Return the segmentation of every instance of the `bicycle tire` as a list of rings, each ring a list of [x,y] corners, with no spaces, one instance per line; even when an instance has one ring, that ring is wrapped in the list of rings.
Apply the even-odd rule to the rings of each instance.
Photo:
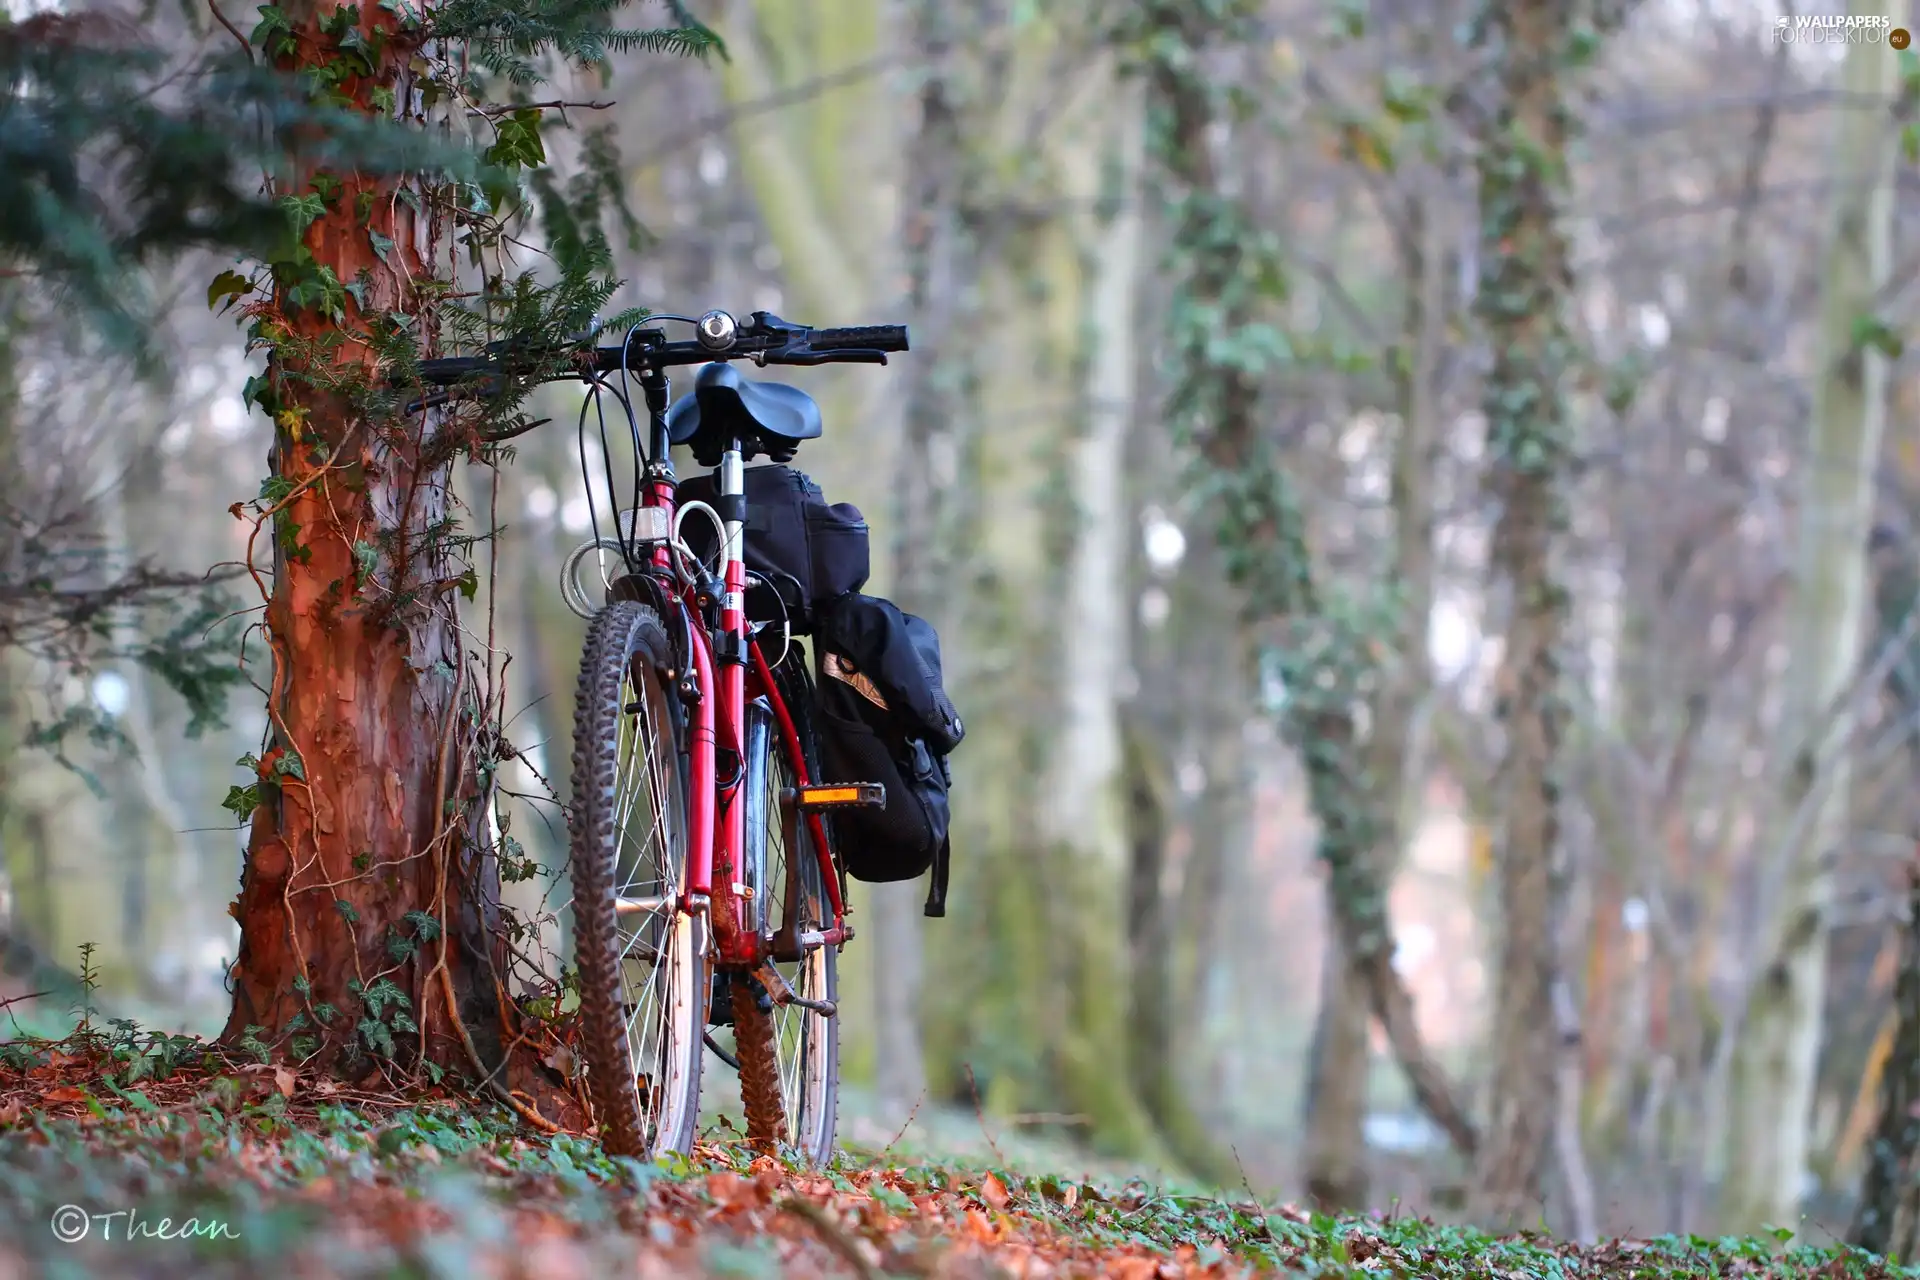
[[[701,924],[674,901],[684,880],[688,845],[685,783],[680,757],[684,718],[671,681],[672,647],[656,610],[634,601],[617,601],[596,614],[588,626],[576,694],[572,788],[569,822],[575,951],[581,998],[582,1053],[602,1144],[612,1154],[642,1158],[691,1150],[697,1119],[709,974]],[[644,759],[651,814],[645,848],[633,848],[628,823],[640,806],[623,804],[623,749],[631,744]],[[664,974],[657,1011],[634,1001],[633,966]],[[654,897],[666,900],[655,910],[621,913],[619,904]]]
[[[838,1020],[792,1004],[763,1012],[746,982],[733,983],[734,1029],[749,1142],[763,1150],[786,1141],[811,1165],[829,1163],[836,1135],[839,1052]],[[794,786],[793,770],[770,709],[759,701],[748,708],[744,795],[759,808],[761,820],[747,822],[746,863],[751,873],[765,876],[753,890],[770,914],[784,910],[787,859],[797,862],[796,928],[824,928],[827,900],[807,823],[785,821],[778,790]],[[837,1002],[837,946],[819,946],[777,969],[800,996]],[[806,708],[806,690],[789,678],[782,691],[796,724],[811,778],[818,772]],[[778,863],[769,836],[777,830],[783,839]]]

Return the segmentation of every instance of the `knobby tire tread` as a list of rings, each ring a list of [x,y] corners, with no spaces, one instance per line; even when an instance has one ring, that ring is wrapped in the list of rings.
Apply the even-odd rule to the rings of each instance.
[[[771,1012],[761,1010],[755,995],[755,986],[738,973],[730,983],[740,1087],[750,1146],[760,1153],[772,1155],[787,1138],[787,1119],[784,1112],[775,1041],[775,1029]]]
[[[642,1158],[648,1155],[625,1027],[616,914],[613,909],[617,866],[597,854],[614,846],[619,735],[623,688],[630,663],[639,663],[654,681],[670,661],[671,645],[655,610],[633,601],[619,601],[602,610],[589,624],[577,685],[573,753],[573,793],[569,816],[572,849],[595,855],[571,858],[575,909],[575,957],[580,976],[582,1047],[587,1061],[590,1092],[603,1145],[610,1154]],[[689,1088],[697,1088],[701,1053],[693,1052]],[[688,1135],[662,1135],[660,1145],[681,1148]]]
[[[750,1145],[759,1152],[774,1153],[779,1143],[795,1142],[808,1162],[825,1164],[830,1158],[837,1126],[838,1027],[821,1028],[819,1034],[831,1036],[834,1049],[826,1066],[832,1077],[822,1087],[824,1117],[806,1114],[787,1116],[782,1095],[775,1010],[763,1012],[753,997],[753,987],[737,975],[732,988],[740,1087]],[[774,675],[795,724],[810,778],[818,777],[817,754],[808,700],[813,696],[804,679],[783,665]],[[762,770],[770,775],[787,759],[776,730],[770,729],[766,741],[767,757]],[[811,841],[802,838],[788,852],[788,857],[812,857]],[[824,892],[815,873],[801,873],[824,907]],[[804,1119],[807,1132],[792,1133]],[[761,892],[775,893],[775,885],[761,886]],[[822,960],[832,971],[833,957]]]
[[[803,664],[796,663],[792,668],[778,671],[775,676],[795,724],[810,781],[820,781],[819,752],[812,708],[815,694]],[[832,1049],[828,1056],[829,1077],[824,1086],[824,1130],[814,1126],[824,1137],[816,1146],[811,1134],[803,1135],[810,1149],[805,1152],[806,1160],[824,1166],[830,1162],[837,1135],[840,1028],[835,1017],[833,1026],[821,1030],[832,1037]],[[820,993],[837,1000],[837,951],[826,957],[827,990]],[[828,911],[825,887],[816,871],[803,879],[818,896],[820,913]],[[810,835],[797,841],[796,853],[808,857],[814,856]],[[829,848],[836,869],[839,865],[830,822],[822,824],[829,834]]]

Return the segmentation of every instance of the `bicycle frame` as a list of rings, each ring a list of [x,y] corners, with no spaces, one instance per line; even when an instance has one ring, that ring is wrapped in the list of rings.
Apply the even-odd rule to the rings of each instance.
[[[748,709],[755,700],[765,699],[799,787],[812,784],[796,723],[745,617],[744,521],[724,517],[724,563],[718,629],[709,634],[709,603],[698,598],[696,588],[679,584],[668,545],[654,545],[651,564],[652,576],[674,585],[660,593],[677,611],[690,644],[690,676],[695,690],[688,741],[689,862],[679,910],[709,916],[718,967],[752,970],[774,955],[773,941],[755,927],[749,886],[745,882],[744,762]],[[640,378],[649,414],[648,460],[642,506],[664,510],[670,531],[677,505],[666,416],[670,386],[663,370],[648,370]],[[831,926],[794,943],[803,952],[815,945],[838,946],[853,936],[821,814],[797,808],[793,816],[806,822],[833,920]],[[719,469],[721,497],[735,499],[744,493],[740,449],[726,450]],[[722,776],[721,761],[731,757],[730,776]]]

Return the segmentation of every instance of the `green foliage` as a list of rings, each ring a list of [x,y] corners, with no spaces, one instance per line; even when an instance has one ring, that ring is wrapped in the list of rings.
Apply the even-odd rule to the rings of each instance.
[[[0,263],[10,292],[39,291],[108,340],[111,354],[136,359],[142,372],[159,372],[139,267],[156,256],[203,244],[259,255],[271,265],[255,277],[222,270],[208,286],[208,305],[226,310],[278,284],[285,305],[341,320],[362,282],[343,282],[315,263],[298,237],[339,194],[337,171],[376,175],[425,170],[477,189],[496,172],[479,154],[412,127],[347,109],[329,87],[237,61],[228,45],[187,66],[174,66],[109,23],[45,14],[23,21],[0,20]],[[206,580],[137,568],[112,572],[98,549],[71,531],[40,529],[7,511],[11,569],[0,577],[0,647],[25,649],[75,674],[112,660],[141,662],[187,702],[191,737],[218,723],[230,689],[244,678],[231,648],[238,628],[218,623],[231,606]],[[66,745],[83,737],[104,748],[125,746],[110,720],[81,705],[27,726],[26,741],[76,769]],[[340,11],[327,25],[347,71],[371,69],[384,38],[357,30],[357,12]],[[254,39],[271,54],[289,52],[294,25],[284,10],[263,6]],[[295,138],[312,187],[277,198],[258,179],[286,171]],[[297,442],[301,421],[284,419],[272,383],[256,378],[247,391]],[[273,521],[277,544],[290,557],[304,557],[297,525],[283,512]],[[132,612],[142,638],[124,653],[115,647],[116,623]],[[250,785],[229,792],[227,807],[250,812],[259,791]]]
[[[83,740],[96,749],[106,753],[130,749],[130,743],[109,717],[91,704],[77,704],[66,708],[51,720],[33,718],[21,740],[26,747],[47,752],[54,760],[79,778],[96,798],[105,800],[108,794],[96,774],[68,755],[68,747],[77,740]]]
[[[211,119],[216,109],[205,99],[177,109],[163,105],[147,91],[162,65],[159,52],[95,42],[78,22],[46,16],[25,24],[0,20],[0,260],[29,267],[62,298],[76,304],[124,349],[146,350],[137,315],[123,300],[131,269],[150,252],[200,244],[254,242],[269,229],[269,210],[244,189],[233,151]],[[104,162],[124,177],[109,191],[98,186],[87,161]]]
[[[435,37],[465,43],[477,68],[520,87],[540,82],[539,58],[550,53],[578,67],[602,67],[614,53],[655,53],[702,57],[725,49],[718,36],[691,16],[682,5],[671,5],[675,26],[636,30],[610,26],[614,14],[624,6],[624,0],[527,0],[507,5],[498,0],[448,0],[434,8],[430,30]]]
[[[363,988],[357,979],[348,983],[349,990],[361,1000],[365,1015],[356,1023],[356,1031],[367,1050],[379,1057],[390,1059],[396,1058],[395,1032],[417,1033],[418,1028],[409,1015],[410,1001],[406,994],[387,977],[381,976]]]
[[[260,48],[271,58],[276,59],[291,55],[297,47],[297,41],[292,23],[284,11],[277,6],[264,4],[257,9],[261,19],[249,36],[250,43]]]
[[[420,942],[431,942],[440,935],[440,921],[425,912],[408,912],[400,918],[413,927],[413,936],[405,936],[389,926],[386,932],[386,954],[397,966],[412,960],[419,954]]]
[[[534,169],[544,165],[547,159],[545,147],[539,132],[542,112],[539,108],[524,107],[494,121],[496,139],[484,154],[489,163],[506,168],[520,167]]]
[[[228,794],[219,806],[233,813],[237,821],[243,823],[250,820],[254,811],[262,801],[261,785],[257,782],[230,786]],[[247,765],[251,757],[245,757],[239,763]]]
[[[1898,332],[1884,320],[1872,315],[1855,316],[1851,329],[1850,340],[1854,350],[1876,349],[1892,360],[1899,360],[1903,350],[1903,341]]]
[[[532,175],[532,185],[539,198],[550,251],[563,271],[594,271],[612,260],[602,223],[612,217],[624,233],[628,249],[637,250],[642,246],[642,229],[627,206],[611,127],[587,131],[583,136],[578,170],[563,187],[550,170],[541,170]]]
[[[469,1273],[461,1245],[512,1240],[510,1208],[537,1201],[566,1222],[572,1244],[590,1249],[598,1239],[630,1266],[635,1238],[698,1223],[723,1244],[743,1179],[733,1178],[724,1212],[709,1174],[748,1173],[752,1152],[726,1145],[652,1163],[610,1157],[586,1137],[531,1134],[504,1108],[470,1105],[363,1110],[301,1095],[305,1117],[297,1122],[276,1089],[247,1088],[260,1077],[188,1046],[164,1050],[209,1072],[183,1100],[160,1108],[136,1083],[181,1078],[176,1070],[138,1082],[122,1070],[87,1089],[98,1111],[85,1120],[35,1118],[0,1137],[0,1231],[34,1264],[81,1256],[52,1238],[45,1225],[60,1204],[138,1205],[144,1217],[201,1215],[232,1223],[237,1246],[223,1251],[200,1241],[170,1243],[170,1255],[199,1275],[252,1275],[264,1261],[323,1255],[337,1275],[391,1275],[399,1231],[372,1255],[355,1254],[337,1211],[358,1202],[435,1208],[455,1225],[451,1233],[421,1237],[404,1256],[432,1258],[438,1271]],[[999,1236],[1040,1246],[1039,1258],[1071,1248],[1082,1263],[1126,1252],[1179,1267],[1322,1278],[1527,1276],[1587,1280],[1694,1280],[1737,1275],[1769,1280],[1818,1275],[1843,1280],[1912,1280],[1920,1273],[1842,1246],[1795,1246],[1775,1233],[1755,1238],[1660,1237],[1579,1247],[1536,1237],[1498,1236],[1415,1218],[1331,1217],[1241,1198],[1179,1192],[1149,1184],[883,1159],[844,1161],[809,1175],[858,1212],[841,1216],[839,1231],[888,1249],[890,1275],[935,1270],[907,1257],[915,1242],[931,1254],[960,1241],[926,1240],[915,1202],[924,1197],[986,1205]],[[891,1239],[876,1228],[888,1216],[906,1231]],[[649,1188],[665,1190],[675,1213],[664,1213]]]
[[[252,290],[252,285],[247,278],[234,271],[228,270],[219,273],[209,285],[207,299],[209,310],[224,299],[228,301],[228,305]]]
[[[115,573],[106,551],[71,531],[63,539],[15,529],[18,573],[0,572],[0,646],[33,654],[66,674],[81,675],[119,663],[137,664],[157,677],[186,703],[190,739],[223,725],[228,696],[245,678],[236,656],[239,629],[224,574],[210,584],[206,576],[165,573],[140,564]],[[26,729],[27,745],[50,752],[65,765],[79,771],[66,749],[77,740],[114,752],[128,746],[112,719],[87,702],[65,707],[49,719],[33,716]]]
[[[0,17],[0,264],[14,269],[76,311],[121,352],[138,357],[145,372],[158,371],[137,267],[152,257],[198,245],[264,252],[285,226],[257,179],[284,166],[295,134],[303,161],[382,174],[433,165],[475,180],[484,170],[477,156],[422,133],[314,98],[308,85],[266,67],[242,65],[225,49],[188,68],[169,66],[159,50],[139,46],[106,23],[44,14],[18,23]],[[285,41],[285,15],[267,5],[255,34],[265,42]],[[156,92],[162,78],[190,92]]]
[[[259,1033],[264,1029],[260,1026],[253,1023],[244,1028],[237,1042],[240,1049],[247,1053],[263,1064],[271,1060],[271,1047],[260,1039]]]
[[[99,969],[93,960],[97,945],[89,941],[80,944],[81,961],[78,975],[83,995],[81,1007],[76,1011],[81,1019],[77,1033],[82,1039],[91,1038],[93,1033],[92,1020],[95,1012],[94,999],[98,991],[100,979]]]
[[[199,596],[157,635],[143,641],[134,652],[134,658],[157,676],[184,701],[188,715],[185,737],[196,740],[208,730],[224,727],[226,705],[233,690],[247,679],[236,658],[239,628],[231,601],[224,591],[211,590]]]

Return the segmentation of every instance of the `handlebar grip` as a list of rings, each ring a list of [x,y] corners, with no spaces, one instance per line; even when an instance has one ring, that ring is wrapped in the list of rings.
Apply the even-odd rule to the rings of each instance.
[[[820,329],[814,330],[806,335],[807,345],[817,351],[840,349],[863,349],[883,351],[909,351],[908,328],[903,325],[874,326]]]
[[[495,369],[495,362],[485,357],[451,357],[422,360],[417,365],[420,382],[431,385],[451,385],[473,375],[492,373]]]
[[[766,359],[766,364],[801,366],[813,366],[837,363],[871,363],[885,365],[888,359],[882,351],[861,347],[819,351],[812,350],[790,355],[769,355]]]

